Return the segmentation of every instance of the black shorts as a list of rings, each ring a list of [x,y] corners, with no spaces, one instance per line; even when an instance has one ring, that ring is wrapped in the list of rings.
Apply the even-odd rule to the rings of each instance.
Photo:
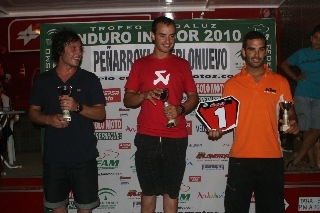
[[[143,195],[147,196],[168,194],[171,199],[175,199],[178,198],[180,189],[184,174],[186,165],[186,152],[188,144],[188,138],[171,138],[159,137],[137,134],[135,137],[134,143],[137,148],[135,155],[135,164],[139,182]]]
[[[53,209],[61,207],[68,204],[69,200],[69,194],[72,189],[75,205],[80,209],[92,209],[98,206],[100,202],[98,195],[98,176],[97,163],[95,159],[86,162],[64,163],[47,163],[43,165],[43,169],[44,173],[43,175],[44,193],[44,206],[48,208]]]

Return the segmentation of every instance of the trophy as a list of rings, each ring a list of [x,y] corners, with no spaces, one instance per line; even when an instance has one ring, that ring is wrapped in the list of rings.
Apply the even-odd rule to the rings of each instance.
[[[283,116],[283,124],[280,128],[281,131],[287,131],[285,130],[289,129],[290,126],[288,124],[288,116],[287,111],[291,108],[292,102],[282,101],[284,102],[280,102],[280,106],[283,111],[284,111]]]
[[[167,102],[169,94],[169,92],[168,88],[164,88],[166,89],[163,89],[160,95],[160,98],[163,103],[164,103],[164,107],[170,106],[169,105],[169,103]],[[178,121],[175,119],[170,118],[165,126],[168,128],[170,128],[174,127],[178,125]]]
[[[65,95],[70,96],[72,91],[72,86],[59,86],[58,88],[59,94],[60,96],[64,96]],[[67,110],[62,110],[63,119],[64,117],[65,119],[66,117],[67,121],[71,121],[71,116],[69,111]]]

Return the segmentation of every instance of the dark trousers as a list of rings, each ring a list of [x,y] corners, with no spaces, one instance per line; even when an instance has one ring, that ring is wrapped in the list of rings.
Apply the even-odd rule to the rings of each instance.
[[[254,193],[254,197],[256,210],[256,213],[282,213],[285,211],[284,207],[284,167],[283,158],[251,158],[247,159],[243,158],[230,158],[229,161],[228,176],[225,194],[225,213],[248,213],[252,197],[252,193]]]

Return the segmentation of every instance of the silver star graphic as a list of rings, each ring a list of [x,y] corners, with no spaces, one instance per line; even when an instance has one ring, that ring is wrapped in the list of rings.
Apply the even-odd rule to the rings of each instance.
[[[16,39],[23,39],[24,41],[24,47],[30,40],[35,39],[39,36],[35,31],[32,31],[32,25],[31,25],[24,31],[20,31],[18,34],[18,38]]]

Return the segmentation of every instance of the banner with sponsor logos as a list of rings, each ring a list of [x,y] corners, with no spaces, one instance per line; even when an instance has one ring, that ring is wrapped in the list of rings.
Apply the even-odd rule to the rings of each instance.
[[[84,57],[81,67],[96,74],[101,80],[107,104],[107,119],[102,123],[95,123],[96,134],[98,141],[99,156],[97,160],[99,172],[99,196],[102,204],[93,212],[128,213],[139,213],[141,205],[140,199],[141,193],[135,170],[135,147],[133,142],[136,131],[137,117],[140,109],[126,109],[122,102],[125,83],[133,63],[137,59],[152,53],[154,47],[150,37],[151,21],[116,21],[112,22],[76,23],[45,24],[41,25],[41,72],[54,68],[51,59],[51,35],[55,29],[62,27],[71,27],[81,36],[84,46]],[[173,53],[188,60],[193,73],[199,95],[202,102],[220,98],[225,81],[239,72],[244,63],[241,57],[242,39],[246,32],[253,30],[259,31],[265,34],[268,40],[268,54],[266,62],[272,70],[276,71],[276,36],[274,19],[240,20],[216,20],[195,19],[191,20],[177,20],[177,35],[176,43]],[[220,213],[224,212],[223,204],[228,165],[229,153],[233,138],[233,131],[229,132],[217,141],[208,140],[205,127],[193,112],[186,116],[189,139],[187,154],[185,175],[181,186],[179,198],[179,213]],[[157,200],[156,213],[162,213],[162,198],[160,195]],[[76,212],[71,192],[70,199],[69,212]],[[254,205],[254,196],[251,203]]]

